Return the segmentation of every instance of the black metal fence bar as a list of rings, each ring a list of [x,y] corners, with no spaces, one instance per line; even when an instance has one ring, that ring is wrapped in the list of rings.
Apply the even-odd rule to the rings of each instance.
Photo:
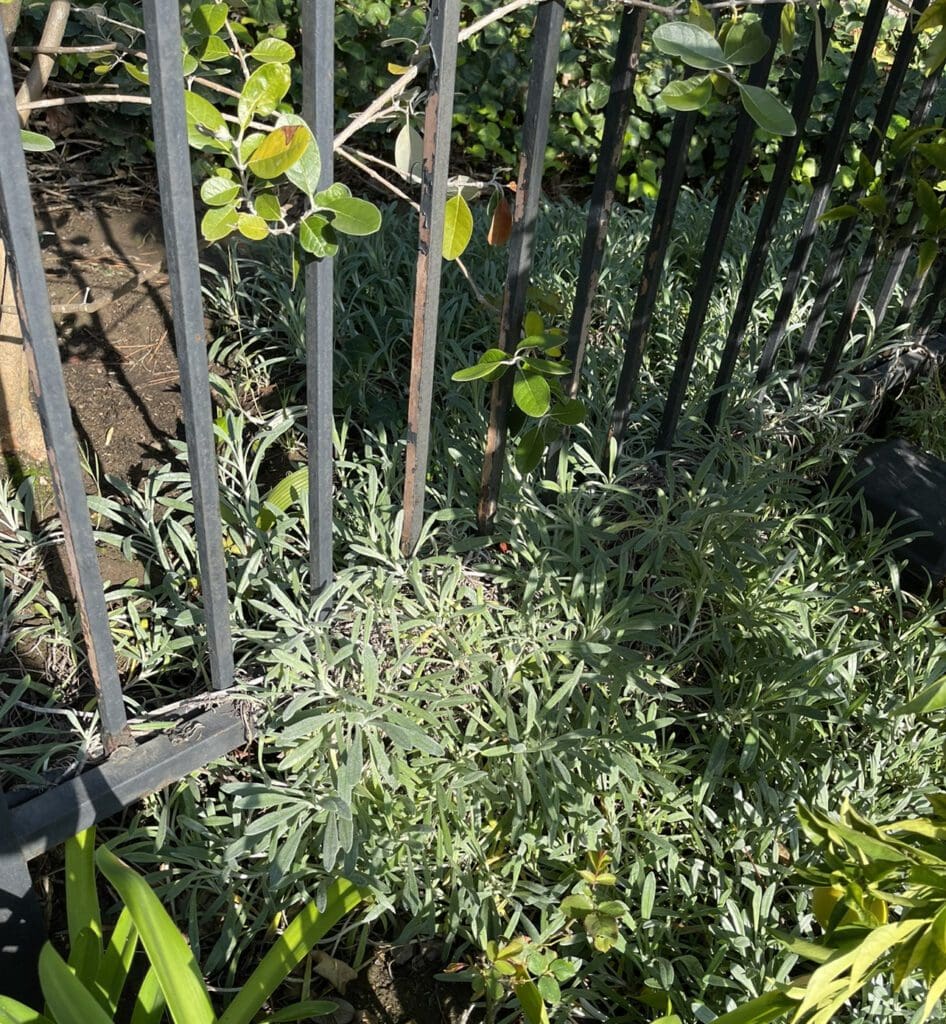
[[[755,122],[745,110],[740,110],[733,133],[733,143],[720,186],[713,217],[707,236],[684,330],[681,340],[656,441],[657,450],[666,450],[672,446],[710,300],[719,269],[726,239],[741,189],[743,172],[749,157],[755,131]],[[765,57],[751,68],[749,85],[762,87],[767,80],[777,45],[781,4],[770,4],[764,8],[761,24],[771,43]]]
[[[533,261],[533,249],[558,57],[565,11],[564,0],[544,0],[537,13],[533,63],[527,98],[523,134],[523,148],[518,178],[507,276],[500,322],[499,348],[507,352],[512,351],[520,340]],[[512,397],[514,378],[509,372],[493,384],[491,393],[490,413],[477,516],[478,528],[484,533],[491,528],[496,512],[505,456],[508,415]]]
[[[837,372],[844,347],[849,337],[862,301],[869,286],[882,242],[881,232],[876,228],[871,234],[865,247],[858,269],[849,289],[842,314],[838,322],[822,368],[818,385],[823,388]]]
[[[23,856],[5,796],[0,789],[0,955],[3,965],[3,993],[28,1005],[36,1005],[35,998],[39,993],[38,958],[46,937],[42,909],[35,892],[27,862]]]
[[[310,592],[314,598],[333,578],[333,443],[334,259],[328,257],[308,262],[305,269],[306,309],[305,313],[308,482]],[[303,116],[315,138],[320,157],[320,188],[327,188],[333,181],[334,131],[335,0],[304,0],[301,5]]]
[[[197,542],[212,688],[221,689],[232,684],[234,668],[215,450],[190,158],[185,112],[180,11],[177,0],[144,0],[143,8],[149,65],[156,158],[173,309],[174,334],[181,371],[181,392],[194,503]]]
[[[917,342],[922,344],[934,329],[940,333],[946,332],[946,320],[941,320],[937,324],[937,316],[941,302],[946,294],[946,258],[940,256],[935,266],[935,273],[925,302],[917,319],[918,325]]]
[[[686,149],[693,132],[696,116],[693,111],[675,114],[665,165],[665,173],[661,180],[631,322],[625,340],[624,356],[616,390],[606,452],[613,438],[620,446],[626,429],[633,395],[641,368],[649,330],[685,169]]]
[[[430,430],[441,285],[441,276],[456,70],[460,6],[459,0],[433,0],[429,14],[432,57],[426,110],[421,178],[418,249],[414,298],[412,350],[401,550],[406,557],[415,549],[422,529],[430,439]]]
[[[826,209],[844,145],[856,107],[856,99],[866,73],[886,10],[888,0],[871,0],[863,22],[860,37],[848,71],[848,75],[836,113],[822,153],[819,171],[813,192],[785,279],[773,322],[762,353],[756,379],[762,382],[771,374],[777,354],[786,335],[789,321],[803,276],[807,268],[819,224],[819,219]]]
[[[565,392],[573,398],[578,392],[582,365],[604,251],[619,166],[624,148],[624,140],[633,99],[633,88],[639,62],[640,48],[646,15],[642,7],[627,8],[622,16],[615,56],[614,69],[609,98],[605,111],[604,124],[597,168],[591,196],[565,353],[572,364],[571,375]]]
[[[819,81],[818,64],[818,34],[813,31],[792,100],[792,114],[798,129],[796,135],[783,138],[779,146],[772,178],[768,188],[727,336],[705,415],[705,421],[710,430],[718,428],[726,392],[731,380],[762,279],[768,253],[790,183],[801,141],[803,131]],[[828,36],[823,6],[819,5],[818,14],[824,39]]]
[[[126,728],[126,716],[95,545],[55,329],[52,317],[27,175],[26,158],[19,143],[20,127],[15,105],[13,80],[6,50],[0,46],[0,138],[4,139],[0,169],[0,195],[7,252],[12,267],[17,305],[25,343],[32,387],[36,397],[48,456],[52,484],[63,526],[65,551],[82,624],[91,673],[96,688],[104,741],[107,750],[132,743]]]
[[[796,373],[804,372],[814,350],[827,310],[830,299],[841,280],[848,251],[858,223],[857,219],[852,217],[839,223],[802,337],[797,350],[795,362]],[[862,148],[863,158],[873,164],[881,153],[882,146],[916,48],[916,36],[911,23],[906,21],[875,115],[871,131]],[[918,105],[918,112],[922,115],[923,107],[927,110],[933,94],[925,89],[926,97],[922,93]],[[846,202],[856,202],[863,194],[863,188],[853,188],[846,198]],[[916,9],[921,11],[925,6],[925,0],[917,0]]]

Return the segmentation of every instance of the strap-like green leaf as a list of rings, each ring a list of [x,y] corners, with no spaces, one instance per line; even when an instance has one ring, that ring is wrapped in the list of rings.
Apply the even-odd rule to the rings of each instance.
[[[798,1001],[781,991],[773,991],[757,997],[729,1012],[715,1018],[713,1024],[767,1024],[776,1020],[792,1010],[798,1005]]]
[[[515,987],[515,994],[522,1008],[524,1016],[528,1024],[549,1024],[549,1019],[546,1007],[537,987],[532,981],[525,981]]]
[[[95,831],[92,827],[67,840],[65,844],[66,900],[67,919],[70,947],[77,945],[81,931],[86,930],[101,936],[101,917],[97,892],[94,857]]]
[[[39,1012],[9,997],[0,996],[0,1024],[52,1024],[49,1019]]]
[[[102,847],[96,852],[96,861],[101,871],[118,892],[130,912],[175,1024],[214,1024],[215,1016],[202,975],[188,944],[160,903],[146,880],[106,848]]]
[[[39,962],[39,976],[44,999],[57,1024],[113,1024],[112,1020],[89,991],[79,980],[51,945],[47,942],[40,953]]]
[[[910,701],[898,709],[898,714],[925,714],[943,710],[946,706],[946,674],[943,677],[926,687]]]
[[[145,976],[139,989],[133,1009],[130,1024],[163,1024],[166,1002],[153,966]]]
[[[344,916],[351,912],[368,894],[345,879],[339,879],[328,887],[325,910],[319,913],[314,900],[306,904],[277,940],[221,1017],[219,1024],[250,1024],[264,1003],[320,939]]]
[[[113,930],[103,956],[97,980],[110,1011],[114,1014],[117,1009],[119,999],[131,967],[138,940],[138,935],[128,907],[124,907]]]

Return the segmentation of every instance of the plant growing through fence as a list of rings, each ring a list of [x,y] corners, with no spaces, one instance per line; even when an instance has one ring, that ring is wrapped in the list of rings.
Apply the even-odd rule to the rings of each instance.
[[[251,1024],[272,995],[327,931],[365,899],[367,893],[342,878],[329,885],[325,907],[321,912],[311,900],[288,925],[219,1017],[190,947],[144,878],[104,847],[94,849],[95,831],[93,827],[66,842],[66,899],[70,950],[67,962],[48,941],[40,953],[39,974],[46,1010],[43,1014],[0,994],[0,1021],[45,1024],[106,1024],[119,1019],[119,1004],[131,1006],[130,1017],[134,1022],[162,1020],[166,1011],[177,1024]],[[331,1015],[338,1008],[333,1001],[307,999],[266,1015],[265,1021],[291,1021]],[[97,891],[96,868],[119,894],[124,907],[106,943]],[[133,965],[140,942],[149,966],[132,996],[126,990],[134,978]]]

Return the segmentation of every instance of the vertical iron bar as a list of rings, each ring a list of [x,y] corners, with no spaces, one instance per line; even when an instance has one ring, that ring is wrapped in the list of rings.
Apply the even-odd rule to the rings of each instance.
[[[668,450],[672,445],[704,322],[719,268],[726,239],[741,189],[743,172],[749,157],[755,132],[755,121],[743,108],[738,115],[733,133],[733,142],[721,183],[710,228],[708,232],[684,330],[681,340],[656,441],[657,450]],[[762,28],[771,41],[765,57],[751,68],[748,82],[752,86],[763,87],[768,77],[777,44],[782,4],[769,4],[764,9],[761,21]]]
[[[615,397],[606,451],[612,438],[620,445],[625,433],[632,398],[642,364],[648,334],[685,169],[687,146],[692,135],[696,117],[695,111],[675,114],[663,175],[661,179],[631,322],[625,340],[624,355]]]
[[[533,261],[533,250],[550,117],[565,8],[563,0],[545,0],[539,8],[536,20],[533,64],[528,91],[523,131],[523,147],[518,179],[507,275],[500,325],[499,347],[506,352],[512,351],[520,340]],[[497,508],[507,437],[507,423],[515,376],[508,372],[492,386],[488,432],[477,515],[479,530],[485,533],[491,528]]]
[[[946,258],[940,257],[938,263],[935,276],[922,311],[918,318],[918,342],[923,343],[932,330],[940,304],[946,292]],[[946,323],[941,322],[936,329],[940,334],[946,329]]]
[[[795,372],[798,376],[805,371],[815,347],[831,296],[841,281],[849,247],[859,221],[853,217],[841,222],[838,226],[796,356]],[[876,111],[871,131],[862,149],[863,156],[873,165],[879,156],[916,46],[916,35],[911,22],[907,20]],[[935,81],[926,78],[912,120],[914,124],[928,113],[935,91]],[[856,186],[848,194],[847,202],[855,201],[863,195],[864,189]],[[917,0],[913,9],[921,11],[926,7],[926,0]]]
[[[868,239],[857,273],[848,294],[844,310],[838,323],[819,379],[819,387],[824,387],[837,372],[844,346],[849,336],[857,315],[858,310],[869,285],[882,241],[881,232],[876,227]]]
[[[825,211],[846,138],[853,118],[857,99],[887,7],[887,0],[871,0],[863,22],[860,37],[848,71],[848,77],[823,152],[818,176],[785,280],[772,325],[764,347],[757,373],[757,380],[761,383],[771,374],[776,357],[787,332],[789,319],[795,304],[795,299],[811,255],[820,217]]]
[[[591,197],[565,354],[572,364],[571,376],[565,390],[568,397],[575,397],[579,387],[581,370],[604,251],[611,210],[615,196],[615,189],[633,97],[633,88],[639,63],[640,49],[646,13],[640,6],[625,9],[622,16],[610,93],[604,117],[604,124],[596,174]]]
[[[174,0],[144,0],[143,9],[150,73],[153,131],[173,309],[174,333],[181,374],[182,401],[194,503],[197,542],[212,688],[221,689],[231,685],[234,669],[217,474],[193,192],[185,110],[179,3]]]
[[[705,422],[711,430],[717,429],[721,416],[725,394],[732,377],[762,278],[768,253],[790,183],[804,129],[819,79],[817,46],[819,36],[813,31],[795,90],[792,106],[792,114],[798,129],[795,136],[783,138],[779,146],[772,179],[768,188],[730,326],[705,416]],[[822,35],[827,41],[828,35],[823,5],[818,6],[818,15],[821,20]]]
[[[441,284],[442,260],[457,56],[460,0],[432,0],[429,17],[432,55],[425,120],[421,181],[417,267],[416,271],[404,499],[404,515],[401,539],[401,552],[406,558],[415,550],[422,529],[430,437],[430,429]]]
[[[333,579],[333,391],[334,309],[334,259],[330,257],[307,262],[305,269],[305,310],[308,482],[310,594],[315,598]],[[328,188],[334,177],[334,21],[335,9],[334,0],[305,0],[301,5],[301,25],[303,49],[303,116],[314,136],[320,157],[320,189]]]
[[[3,966],[2,993],[29,1006],[41,1006],[43,1001],[38,976],[38,956],[47,936],[42,911],[34,890],[27,862],[23,855],[4,794],[0,789],[0,962]],[[5,89],[2,72],[0,72],[0,89]],[[6,60],[5,51],[0,60]]]
[[[90,669],[97,694],[105,747],[110,752],[118,746],[134,744],[126,725],[126,716],[89,512],[49,300],[30,194],[25,156],[19,142],[19,120],[15,107],[13,82],[7,52],[0,45],[0,138],[5,140],[0,158],[0,192],[6,248],[12,267],[18,313],[22,327],[32,389],[36,396],[57,506],[63,526],[67,563],[80,615]]]

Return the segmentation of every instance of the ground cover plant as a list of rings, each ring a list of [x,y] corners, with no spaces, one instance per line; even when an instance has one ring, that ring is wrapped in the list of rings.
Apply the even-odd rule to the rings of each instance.
[[[449,381],[491,345],[496,325],[453,266],[446,267],[428,522],[414,559],[397,552],[413,250],[404,215],[390,209],[371,244],[356,239],[337,269],[336,586],[313,612],[307,603],[306,502],[267,499],[305,460],[301,378],[303,305],[270,253],[233,255],[228,272],[207,272],[207,297],[215,328],[218,455],[241,697],[257,720],[262,737],[250,748],[150,798],[108,836],[117,854],[144,873],[183,926],[196,956],[216,985],[231,986],[253,969],[277,914],[290,915],[340,874],[371,889],[375,902],[361,925],[340,938],[332,954],[361,969],[377,942],[442,938],[447,976],[487,975],[510,943],[573,934],[557,954],[567,965],[543,984],[552,1019],[646,1021],[671,1013],[704,1022],[789,978],[797,957],[769,940],[769,928],[813,930],[808,888],[789,881],[800,847],[795,804],[835,809],[844,793],[856,794],[861,812],[883,820],[908,817],[943,777],[943,737],[937,722],[891,713],[934,679],[946,654],[942,600],[900,588],[897,549],[881,527],[858,535],[849,524],[853,498],[821,481],[830,460],[843,460],[859,446],[855,400],[758,392],[744,363],[725,434],[707,438],[698,423],[752,228],[752,215],[739,213],[694,379],[699,382],[673,459],[655,462],[651,450],[689,286],[709,216],[700,196],[687,196],[662,290],[635,420],[621,456],[599,449],[648,222],[646,213],[618,211],[588,363],[587,414],[551,479],[511,474],[494,537],[472,532],[487,386]],[[111,618],[132,708],[166,701],[203,670],[197,618],[200,582],[183,445],[174,461],[150,474],[138,490],[112,479],[91,499],[100,541],[133,561],[134,579],[109,585]],[[32,531],[29,482],[4,488],[2,509],[8,660],[45,638],[58,671],[25,673],[13,660],[3,679],[3,766],[22,784],[73,772],[95,749],[96,724],[73,615],[38,579],[38,564],[57,537]],[[567,307],[585,215],[566,203],[542,211],[535,283]],[[881,977],[844,1013],[849,1021],[908,1021],[926,996],[913,981],[898,996]],[[608,856],[609,890],[593,899],[623,907],[599,949],[579,910],[589,857]],[[477,230],[471,250],[485,292],[499,292],[504,267]],[[760,301],[759,333],[763,335],[788,253],[784,240],[774,253]],[[908,412],[904,422],[921,432],[929,420]],[[881,330],[872,347],[897,342]]]

